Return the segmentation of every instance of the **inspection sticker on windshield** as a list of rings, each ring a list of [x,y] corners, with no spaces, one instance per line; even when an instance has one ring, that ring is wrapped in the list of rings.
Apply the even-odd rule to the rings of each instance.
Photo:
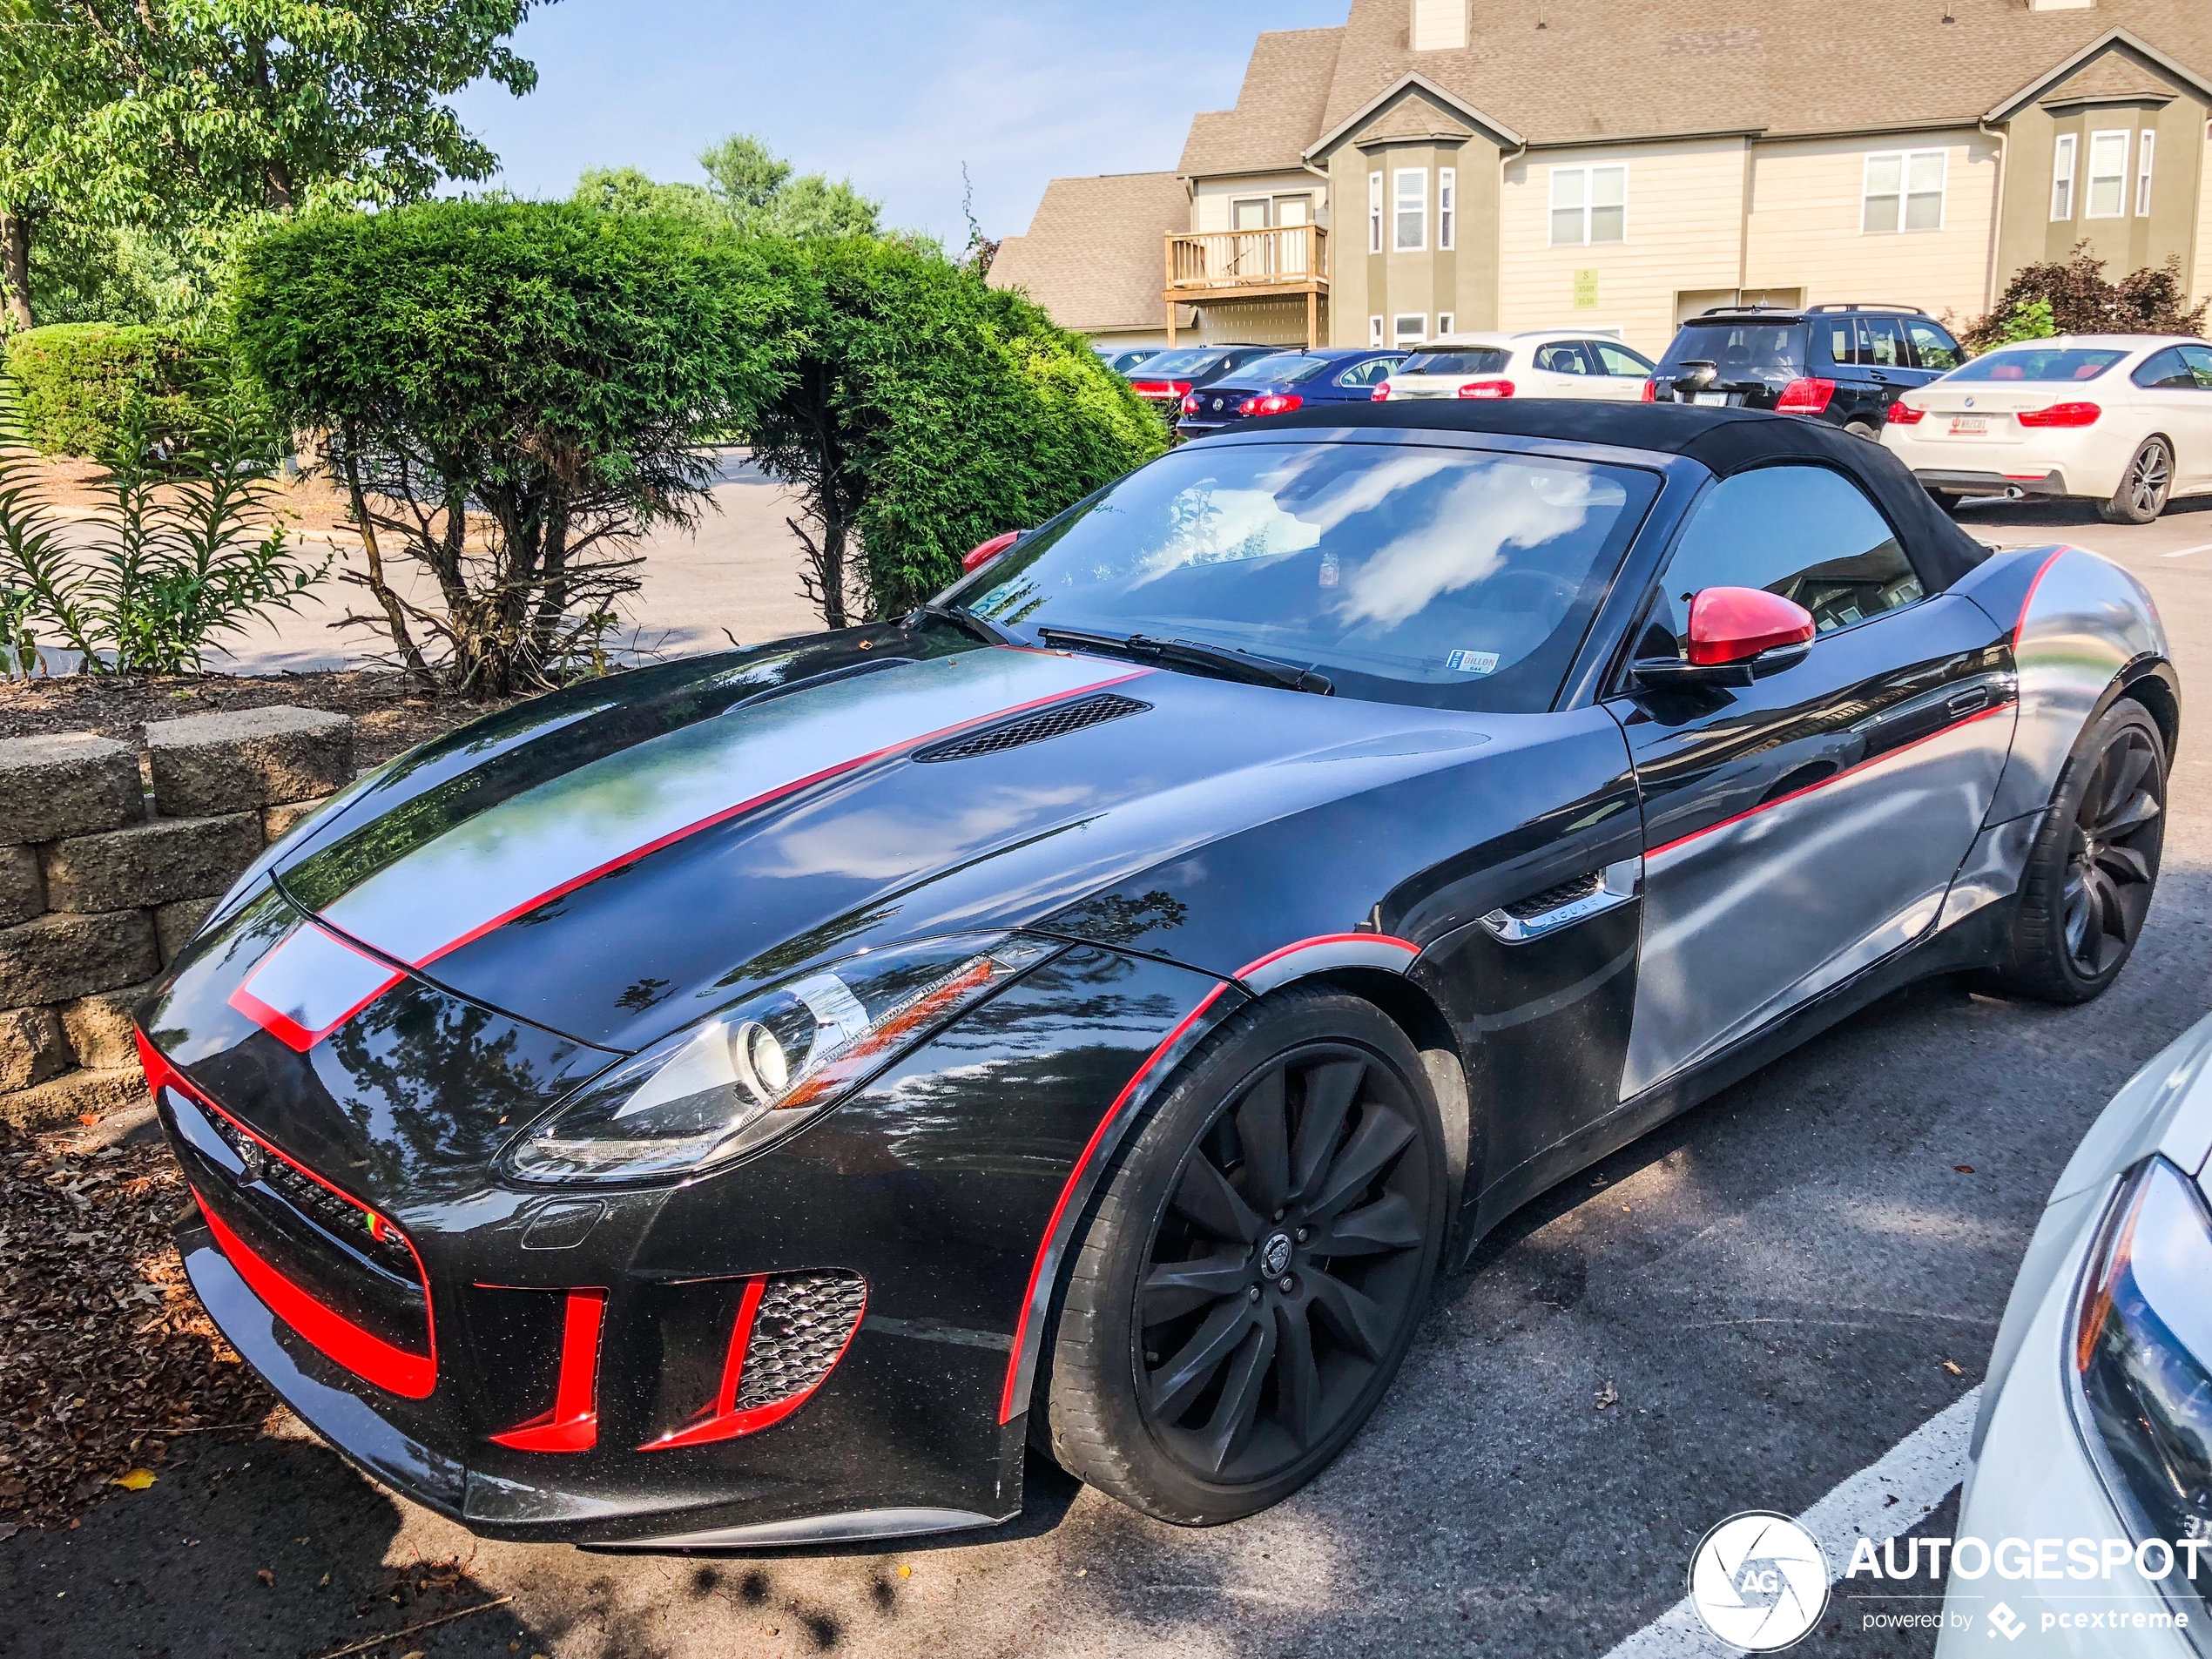
[[[1497,652],[1461,650],[1455,650],[1447,656],[1445,664],[1449,671],[1471,674],[1487,675],[1495,671],[1501,659]]]

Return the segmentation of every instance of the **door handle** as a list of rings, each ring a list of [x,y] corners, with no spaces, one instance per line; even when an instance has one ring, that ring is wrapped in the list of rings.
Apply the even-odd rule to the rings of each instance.
[[[1955,693],[1949,698],[1946,705],[1947,713],[1954,719],[1961,718],[1990,706],[1990,693],[1986,685],[1975,685]]]

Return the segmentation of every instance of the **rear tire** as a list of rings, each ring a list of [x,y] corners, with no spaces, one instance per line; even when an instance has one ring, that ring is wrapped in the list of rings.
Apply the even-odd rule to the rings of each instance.
[[[2107,989],[2132,953],[2155,890],[2161,849],[2167,760],[2161,732],[2146,709],[2131,699],[2121,699],[2085,731],[2070,756],[2026,865],[2010,952],[1995,974],[2000,986],[2015,993],[2064,1005],[2087,1002]]]
[[[2173,455],[2164,438],[2154,436],[2146,440],[2131,459],[2119,487],[2111,499],[2096,503],[2100,516],[2107,523],[2148,524],[2160,516],[2169,499],[2173,471]]]
[[[1880,433],[1878,427],[1863,421],[1853,420],[1845,423],[1843,429],[1849,434],[1868,442],[1879,442]]]
[[[1216,1525],[1256,1513],[1298,1490],[1339,1453],[1385,1394],[1415,1332],[1437,1267],[1447,1210],[1441,1123],[1418,1055],[1401,1030],[1369,1002],[1335,990],[1291,988],[1233,1015],[1197,1054],[1117,1155],[1080,1235],[1053,1335],[1046,1400],[1053,1457],[1062,1467],[1136,1510],[1178,1525]]]

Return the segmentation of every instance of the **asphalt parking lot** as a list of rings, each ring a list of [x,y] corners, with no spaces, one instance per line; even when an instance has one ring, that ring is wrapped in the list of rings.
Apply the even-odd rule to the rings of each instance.
[[[390,1629],[512,1598],[376,1649],[397,1656],[956,1655],[1607,1655],[1682,1596],[1690,1547],[1718,1519],[1751,1507],[1797,1514],[1977,1385],[2019,1258],[2049,1186],[2087,1123],[2133,1069],[2206,1011],[2212,867],[2206,751],[2195,704],[2186,705],[2159,894],[2135,960],[2102,1001],[2071,1011],[1994,1000],[1945,980],[1898,994],[1533,1204],[1487,1243],[1472,1269],[1441,1284],[1406,1368],[1377,1418],[1331,1472],[1289,1503],[1239,1526],[1190,1533],[1144,1520],[1049,1471],[1032,1474],[1024,1517],[1001,1534],[894,1548],[721,1560],[636,1559],[475,1541],[455,1527],[368,1485],[311,1440],[266,1440],[171,1463],[152,1489],[110,1500],[71,1533],[24,1533],[0,1546],[0,1645],[13,1654],[330,1654]],[[2103,526],[2085,508],[1973,509],[1969,528],[2003,545],[2074,540],[2136,571],[2160,604],[2188,691],[2212,685],[2212,501],[2137,529]],[[1803,1654],[1926,1654],[1932,1635],[1862,1630],[1865,1590],[1839,1591]],[[1947,1532],[1948,1504],[1923,1523]]]

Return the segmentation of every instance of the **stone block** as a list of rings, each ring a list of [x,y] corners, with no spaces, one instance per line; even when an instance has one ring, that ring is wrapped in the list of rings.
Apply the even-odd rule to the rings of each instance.
[[[17,1090],[30,1087],[67,1069],[74,1063],[59,1021],[51,1008],[25,1008],[0,1010],[0,1090]]]
[[[261,814],[265,843],[273,845],[326,805],[329,796],[266,807]]]
[[[252,810],[325,796],[344,785],[352,777],[352,722],[343,715],[283,706],[194,716],[147,725],[146,733],[156,803],[159,813],[173,817],[198,817]]]
[[[129,745],[87,732],[40,735],[0,740],[0,844],[35,843],[109,830],[145,818],[138,756]]]
[[[113,1069],[138,1063],[132,1022],[138,1008],[153,988],[150,981],[84,997],[62,1005],[57,1012],[69,1046],[78,1064],[98,1069]]]
[[[72,1070],[28,1089],[0,1093],[0,1119],[27,1131],[78,1126],[84,1116],[104,1116],[146,1099],[144,1076],[136,1063],[122,1069]]]
[[[55,912],[93,914],[220,894],[262,851],[259,813],[243,812],[219,818],[160,819],[107,833],[59,840],[40,849],[47,905]]]
[[[38,858],[33,848],[27,845],[0,846],[0,927],[26,921],[42,913],[46,908]]]
[[[158,907],[154,916],[158,956],[165,968],[179,955],[218,901],[218,897],[184,899]]]
[[[0,1008],[56,1003],[146,981],[158,970],[152,918],[146,911],[135,909],[96,915],[53,914],[0,930]]]

